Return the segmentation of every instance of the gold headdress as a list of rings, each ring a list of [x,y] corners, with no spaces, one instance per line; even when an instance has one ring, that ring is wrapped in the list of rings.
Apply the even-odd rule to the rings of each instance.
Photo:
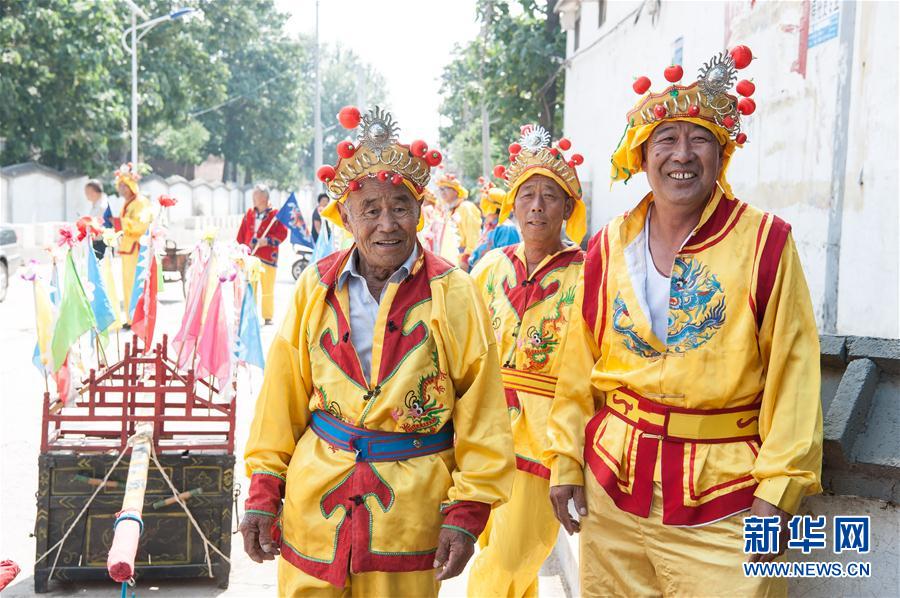
[[[575,153],[567,160],[562,152],[571,150],[571,143],[567,138],[562,138],[552,145],[549,132],[539,125],[526,125],[521,128],[521,136],[518,142],[512,143],[509,147],[509,168],[498,164],[494,169],[494,176],[507,180],[509,188],[502,206],[499,221],[503,222],[511,213],[519,187],[532,176],[539,174],[554,180],[575,201],[574,209],[566,223],[566,235],[576,243],[580,243],[586,231],[586,211],[582,196],[582,187],[576,169],[583,161],[583,155]]]
[[[742,130],[742,115],[747,116],[755,112],[756,104],[750,97],[755,92],[755,85],[749,80],[740,80],[734,88],[742,99],[728,93],[737,78],[736,71],[749,65],[753,55],[747,46],[737,46],[728,53],[722,52],[712,57],[699,71],[697,80],[687,86],[679,85],[683,75],[682,66],[674,65],[665,69],[664,76],[671,85],[659,93],[647,93],[651,84],[650,79],[643,75],[634,81],[633,88],[642,97],[628,114],[626,130],[612,157],[611,178],[613,182],[620,180],[627,182],[633,175],[641,171],[642,155],[641,146],[650,136],[653,130],[664,121],[685,121],[704,127],[713,133],[723,148],[723,162],[718,181],[727,197],[732,198],[733,194],[725,178],[725,173],[732,154],[747,141],[747,135]]]
[[[431,169],[442,162],[442,155],[437,150],[430,150],[424,141],[417,140],[408,145],[400,144],[397,137],[399,129],[391,114],[377,106],[362,116],[358,108],[349,106],[342,109],[337,118],[345,129],[357,129],[357,144],[344,140],[337,145],[338,162],[335,166],[325,165],[318,169],[317,176],[326,186],[326,190],[332,201],[322,210],[322,216],[338,226],[343,227],[337,205],[345,201],[349,193],[361,188],[366,179],[377,178],[382,181],[390,181],[395,185],[404,184],[420,202],[430,178]],[[420,217],[419,229],[423,223]]]

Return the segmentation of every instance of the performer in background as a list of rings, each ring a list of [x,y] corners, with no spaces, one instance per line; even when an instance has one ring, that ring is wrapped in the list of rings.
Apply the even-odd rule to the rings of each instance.
[[[489,182],[483,188],[481,194],[481,211],[483,215],[482,233],[479,242],[470,259],[470,265],[474,266],[486,253],[493,249],[515,244],[521,242],[521,236],[513,220],[514,213],[510,213],[503,222],[499,224],[499,218],[501,207],[506,197],[506,193]]]
[[[680,65],[666,69],[665,76],[673,85],[645,95],[650,81],[638,78],[634,89],[643,96],[626,116],[627,129],[612,157],[612,181],[626,181],[645,171],[651,190],[634,208],[611,222],[591,240],[585,261],[582,292],[577,295],[549,422],[550,445],[544,463],[551,468],[551,495],[557,516],[569,533],[581,530],[581,589],[584,595],[785,595],[785,578],[744,576],[742,562],[771,559],[777,554],[744,554],[744,516],[780,517],[781,549],[785,548],[787,524],[803,497],[821,491],[822,435],[819,341],[810,297],[789,224],[736,198],[725,176],[734,152],[747,141],[742,118],[755,110],[754,101],[729,94],[737,70],[750,63],[750,50],[743,46],[711,58],[695,81],[682,86]],[[753,87],[742,80],[735,89],[743,95],[753,94]],[[572,519],[566,507],[573,498],[581,520]]]
[[[585,233],[585,212],[581,187],[575,167],[550,152],[570,144],[564,138],[551,147],[550,138],[541,127],[527,127],[509,170],[499,167],[509,183],[509,193],[493,188],[493,197],[503,199],[496,207],[482,203],[484,211],[504,220],[492,233],[505,229],[508,217],[514,209],[521,228],[522,242],[489,251],[471,272],[487,306],[502,365],[501,373],[513,434],[517,470],[510,501],[492,511],[488,526],[480,538],[481,549],[474,562],[469,579],[467,595],[483,597],[517,597],[537,595],[539,569],[555,545],[559,527],[549,498],[550,472],[540,461],[547,446],[546,423],[559,373],[566,365],[559,356],[568,338],[572,307],[583,263],[583,253],[578,245]],[[573,243],[561,241],[563,224]]]
[[[272,344],[245,454],[250,487],[242,529],[246,551],[254,561],[270,560],[279,553],[279,595],[284,596],[437,596],[440,581],[461,573],[492,510],[508,498],[515,470],[509,421],[505,410],[496,347],[486,311],[472,278],[417,244],[416,233],[423,224],[419,201],[440,156],[418,140],[408,146],[398,143],[394,118],[378,108],[363,114],[351,106],[341,110],[340,121],[348,128],[360,126],[356,144],[338,146],[338,165],[321,167],[318,173],[333,199],[321,215],[352,236],[354,244],[319,261],[301,274],[287,317]]]
[[[116,189],[119,195],[125,200],[120,215],[120,223],[122,234],[119,245],[119,253],[122,264],[123,297],[126,322],[123,327],[129,330],[131,322],[131,297],[140,249],[140,240],[149,227],[153,219],[152,207],[149,199],[139,193],[138,182],[140,178],[135,165],[129,163],[121,165],[115,174]]]
[[[268,186],[259,183],[254,189],[252,197],[253,207],[247,211],[241,223],[237,237],[237,242],[251,248],[251,254],[259,258],[262,264],[261,285],[253,284],[254,294],[261,303],[261,310],[265,325],[271,325],[274,314],[274,288],[277,270],[278,248],[288,235],[288,230],[276,217],[276,210],[271,207]]]
[[[465,271],[469,271],[469,259],[478,244],[481,232],[481,213],[475,204],[466,200],[468,193],[453,174],[444,174],[437,181],[438,191],[442,201],[442,207],[440,241],[437,253],[454,265],[458,266]]]

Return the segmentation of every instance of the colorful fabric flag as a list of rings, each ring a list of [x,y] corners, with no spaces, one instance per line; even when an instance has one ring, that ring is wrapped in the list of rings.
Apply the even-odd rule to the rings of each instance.
[[[69,351],[70,346],[74,344],[80,336],[96,326],[96,322],[82,284],[77,272],[71,250],[66,256],[65,277],[60,306],[51,341],[51,352],[53,367],[53,371],[58,371],[63,364]]]
[[[195,260],[188,289],[185,311],[180,328],[173,340],[173,345],[177,352],[177,360],[179,367],[185,368],[190,364],[201,330],[204,302],[209,276],[214,258],[210,255],[205,264],[198,263],[201,257],[199,250],[195,254]]]
[[[51,364],[51,357],[50,348],[53,331],[55,314],[55,309],[46,286],[36,276],[33,280],[33,288],[37,339],[33,354],[33,364],[43,373],[49,372]]]
[[[101,261],[102,277],[108,296],[113,313],[116,318],[114,322],[107,330],[114,330],[119,329],[125,321],[124,313],[122,312],[121,303],[115,279],[113,273],[113,258],[108,250],[106,255]]]
[[[288,198],[276,214],[276,218],[290,230],[291,234],[291,243],[313,248],[314,245],[306,225],[294,193],[292,192]]]
[[[151,347],[156,321],[158,289],[158,271],[156,265],[157,260],[155,255],[151,250],[150,255],[150,263],[147,268],[149,275],[146,279],[141,295],[136,304],[132,322],[132,331],[134,336],[143,340],[145,351]]]
[[[103,219],[102,224],[104,228],[114,228],[114,218],[113,213],[108,202],[106,208],[103,214]]]
[[[245,288],[239,319],[237,340],[235,350],[235,356],[240,360],[264,370],[265,365],[264,356],[260,334],[260,327],[257,312],[257,307],[252,285],[248,283]]]
[[[104,332],[114,324],[117,320],[116,314],[113,310],[111,300],[107,291],[105,282],[101,274],[99,265],[94,251],[87,251],[87,278],[91,289],[90,304],[94,314],[98,332]]]
[[[127,306],[127,311],[132,321],[134,318],[134,312],[139,298],[142,294],[145,282],[149,275],[150,256],[153,252],[151,239],[150,228],[148,228],[144,235],[141,237],[139,245],[139,254],[136,266],[135,273],[131,295],[131,301],[129,306]]]
[[[201,331],[197,349],[198,359],[197,374],[200,378],[210,375],[214,376],[222,386],[230,380],[231,368],[231,345],[228,332],[227,315],[222,295],[222,284],[219,280],[210,303],[208,312]]]

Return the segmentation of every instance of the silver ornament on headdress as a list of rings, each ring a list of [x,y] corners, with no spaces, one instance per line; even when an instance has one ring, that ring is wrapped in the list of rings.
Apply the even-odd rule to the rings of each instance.
[[[399,128],[390,113],[376,106],[364,115],[361,120],[359,137],[358,141],[361,146],[365,146],[380,154],[385,148],[398,142],[398,136]]]
[[[529,125],[523,129],[519,143],[523,148],[532,152],[536,152],[542,148],[550,146],[550,133],[540,125]]]
[[[698,82],[698,87],[710,102],[716,97],[724,94],[731,88],[736,78],[736,71],[732,57],[728,53],[722,52],[712,57],[709,62],[705,63],[703,67],[699,69]]]

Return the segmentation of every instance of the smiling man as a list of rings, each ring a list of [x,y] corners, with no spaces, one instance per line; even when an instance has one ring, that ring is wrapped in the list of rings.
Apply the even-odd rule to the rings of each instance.
[[[246,553],[255,561],[270,560],[279,554],[279,594],[283,596],[436,596],[441,580],[460,574],[474,551],[474,542],[486,524],[491,508],[508,499],[514,473],[511,433],[505,407],[494,340],[486,311],[471,277],[419,246],[415,235],[422,225],[420,202],[432,168],[441,158],[418,140],[408,146],[399,144],[391,115],[376,108],[362,116],[353,107],[342,110],[341,123],[360,127],[358,145],[341,142],[337,166],[323,166],[318,172],[333,199],[321,215],[353,235],[354,247],[319,261],[301,275],[289,313],[272,345],[245,455],[251,485],[242,528]]]
[[[505,174],[509,189],[495,211],[504,221],[514,209],[521,228],[523,242],[489,251],[471,272],[487,304],[502,363],[501,373],[513,432],[517,471],[510,501],[492,511],[487,529],[480,539],[482,549],[473,564],[468,587],[469,596],[514,598],[537,595],[539,570],[555,544],[559,527],[549,497],[550,470],[541,464],[542,452],[547,448],[546,419],[552,403],[557,377],[564,365],[559,356],[569,334],[570,313],[583,263],[583,253],[578,245],[585,233],[585,208],[575,164],[564,160],[559,144],[569,147],[564,139],[551,146],[549,136],[541,127],[525,126],[516,157]],[[570,241],[562,240],[563,224]]]
[[[551,497],[557,517],[569,533],[581,531],[581,588],[584,595],[784,595],[785,579],[743,576],[742,562],[775,558],[777,554],[744,554],[743,517],[779,517],[782,551],[788,521],[804,496],[821,491],[822,425],[818,338],[809,293],[788,223],[736,199],[724,175],[733,152],[746,141],[741,116],[751,113],[756,105],[727,93],[736,78],[734,58],[724,52],[707,63],[696,82],[645,94],[629,114],[627,131],[612,157],[612,180],[627,180],[643,170],[652,190],[635,208],[610,223],[591,240],[584,265],[583,288],[576,299],[549,423],[550,446],[544,464],[551,468]],[[670,67],[665,76],[674,83],[681,79],[681,67]],[[573,519],[566,507],[573,498],[580,520]]]

